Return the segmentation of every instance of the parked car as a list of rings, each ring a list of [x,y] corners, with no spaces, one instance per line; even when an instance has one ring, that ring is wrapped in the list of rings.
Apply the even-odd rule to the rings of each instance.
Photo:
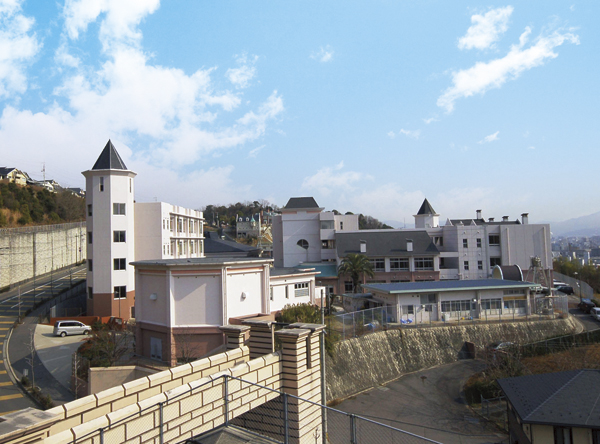
[[[580,303],[578,304],[578,308],[579,308],[585,313],[590,313],[593,308],[595,308],[595,304],[591,300],[586,298],[582,298]]]
[[[556,290],[565,294],[570,295],[574,294],[574,291],[572,286],[560,286],[556,288]]]
[[[53,332],[55,336],[59,336],[64,337],[68,335],[74,335],[81,334],[86,335],[93,331],[91,327],[80,322],[75,320],[62,320],[60,321],[56,321]]]
[[[600,321],[600,308],[594,307],[596,308],[592,308],[590,311],[591,314],[595,319]]]

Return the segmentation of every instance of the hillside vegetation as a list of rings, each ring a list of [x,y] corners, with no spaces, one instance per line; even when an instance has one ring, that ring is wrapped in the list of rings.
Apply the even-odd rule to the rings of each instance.
[[[58,193],[52,193],[42,187],[30,186],[21,186],[4,181],[0,183],[0,227],[6,228],[31,225],[52,224],[85,220],[85,199],[75,196],[69,191],[62,191]]]

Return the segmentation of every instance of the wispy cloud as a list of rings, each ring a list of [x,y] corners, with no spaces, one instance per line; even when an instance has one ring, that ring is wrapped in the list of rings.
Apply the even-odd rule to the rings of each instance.
[[[508,28],[508,21],[513,11],[512,5],[500,8],[489,10],[485,15],[476,14],[471,17],[472,26],[468,28],[467,32],[463,37],[459,38],[458,45],[459,49],[485,49],[493,46],[493,45]]]
[[[535,150],[535,146],[530,146],[526,149],[532,150]]]
[[[485,137],[481,141],[477,142],[480,144],[487,143],[498,140],[499,139],[498,137],[499,131],[496,132]]]
[[[333,56],[334,52],[330,45],[326,45],[325,47],[320,47],[319,51],[313,52],[311,53],[310,58],[318,61],[323,63],[331,61]]]
[[[390,139],[394,139],[396,136],[396,134],[392,131],[388,132],[387,134]]]
[[[429,124],[433,122],[439,121],[439,119],[435,117],[430,117],[432,118],[423,119],[423,121],[425,124]]]
[[[559,55],[552,50],[566,42],[579,44],[579,37],[569,32],[556,31],[549,35],[539,35],[530,46],[525,49],[531,30],[528,26],[520,36],[519,44],[513,45],[506,56],[487,62],[478,62],[473,67],[452,73],[452,81],[453,85],[446,89],[437,101],[437,105],[449,112],[453,111],[455,101],[463,97],[469,97],[475,94],[483,94],[490,89],[499,88],[509,80],[513,80],[517,78],[525,71],[544,64],[545,60],[555,58]]]
[[[253,56],[249,57],[245,53],[240,56],[236,56],[236,62],[240,65],[236,68],[230,68],[226,71],[225,75],[228,80],[238,88],[245,88],[249,86],[250,82],[256,75],[256,69],[255,64],[258,60],[258,56]]]
[[[419,130],[410,130],[400,129],[399,134],[401,134],[411,138],[417,139],[420,137],[421,131]]]
[[[332,167],[325,167],[319,170],[313,175],[305,178],[302,184],[302,188],[308,190],[313,190],[318,191],[324,195],[329,195],[335,189],[342,189],[346,191],[357,188],[353,185],[359,181],[370,180],[374,180],[371,176],[360,172],[348,171],[342,171],[344,167],[343,161]]]
[[[264,149],[266,145],[262,145],[260,146],[255,148],[250,151],[249,150],[248,157],[251,158],[256,158],[258,153],[263,149]]]

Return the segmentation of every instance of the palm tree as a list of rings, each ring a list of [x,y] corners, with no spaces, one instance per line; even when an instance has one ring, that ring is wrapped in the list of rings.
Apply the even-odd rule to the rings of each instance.
[[[365,255],[352,253],[343,258],[338,269],[338,275],[348,275],[351,277],[353,284],[353,292],[356,292],[359,286],[359,280],[361,275],[365,275],[370,277],[374,277],[373,267],[368,259]]]

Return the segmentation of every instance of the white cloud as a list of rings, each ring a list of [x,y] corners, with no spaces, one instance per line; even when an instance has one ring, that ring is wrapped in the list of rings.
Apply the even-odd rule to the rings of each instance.
[[[474,48],[481,49],[485,49],[493,46],[493,45],[508,28],[508,21],[513,11],[512,5],[500,8],[489,10],[485,15],[476,14],[471,17],[472,26],[469,27],[465,36],[459,38],[458,45],[459,49],[470,49]]]
[[[31,30],[35,21],[31,18],[24,16],[21,12],[21,1],[15,0],[5,0],[0,3],[0,97],[7,97],[14,93],[24,93],[27,89],[28,84],[25,72],[26,65],[33,59],[40,49],[41,45],[36,36]]]
[[[390,139],[394,139],[396,136],[394,132],[392,131],[388,132],[387,134]]]
[[[525,48],[531,30],[528,26],[520,38],[519,44],[513,45],[506,56],[487,62],[478,62],[473,67],[452,73],[452,85],[437,99],[437,105],[449,112],[453,111],[455,101],[462,97],[469,97],[475,94],[483,94],[490,89],[499,88],[509,80],[513,80],[517,78],[525,71],[541,65],[548,59],[554,59],[559,55],[552,50],[566,42],[579,44],[579,37],[571,33],[562,33],[558,31],[546,36],[540,35],[529,47]]]
[[[236,68],[229,68],[225,74],[229,81],[237,87],[235,88],[245,88],[249,86],[250,82],[256,75],[256,69],[255,64],[258,59],[258,56],[249,57],[245,54],[242,55],[237,57],[237,62],[239,66]]]
[[[347,191],[356,189],[355,184],[367,180],[374,180],[371,176],[363,173],[350,171],[342,171],[344,165],[342,161],[333,167],[325,167],[317,171],[314,175],[304,178],[301,188],[308,190],[317,191],[326,196],[330,194],[334,189]]]
[[[528,149],[531,150],[535,150],[535,146],[529,146]]]
[[[498,137],[499,131],[484,137],[484,139],[478,142],[479,144],[486,143],[487,143],[498,140]]]
[[[311,53],[310,58],[324,63],[327,62],[331,61],[333,56],[334,52],[330,45],[326,45],[325,47],[320,47],[319,51],[318,51]]]
[[[419,130],[410,130],[400,129],[399,134],[401,134],[411,138],[418,139],[420,136],[421,131]]]
[[[439,121],[440,120],[434,117],[430,117],[432,118],[423,119],[423,122],[427,124],[429,124],[433,122]]]
[[[249,150],[248,157],[251,158],[256,158],[258,154],[261,150],[265,148],[266,145],[262,145],[260,146],[255,148],[250,151]]]

